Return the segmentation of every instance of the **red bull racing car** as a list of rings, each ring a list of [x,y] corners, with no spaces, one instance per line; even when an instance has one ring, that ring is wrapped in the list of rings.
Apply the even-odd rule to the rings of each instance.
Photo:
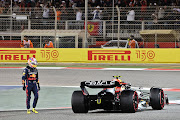
[[[134,90],[131,88],[131,84],[123,82],[119,77],[121,76],[114,76],[112,77],[116,78],[111,81],[85,81],[81,82],[80,86],[81,90],[79,91],[74,91],[72,95],[71,103],[72,105],[72,109],[74,113],[86,113],[90,110],[101,109],[108,110],[120,110],[123,112],[128,112],[133,113],[140,109],[146,108],[147,106],[151,106],[154,110],[159,110],[163,109],[165,104],[168,104],[168,99],[167,95],[164,94],[163,89],[153,87],[147,92],[142,91],[140,87],[139,90]],[[104,89],[102,90],[98,93],[95,95],[90,95],[87,90],[86,87],[93,88],[100,88]]]

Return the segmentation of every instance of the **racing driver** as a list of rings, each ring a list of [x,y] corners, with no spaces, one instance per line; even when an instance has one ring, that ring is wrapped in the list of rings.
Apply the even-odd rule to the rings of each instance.
[[[39,81],[38,76],[37,64],[38,64],[36,59],[32,57],[28,59],[28,63],[27,67],[23,70],[23,74],[22,79],[23,88],[24,92],[26,89],[26,100],[27,110],[27,114],[30,114],[31,113],[30,108],[31,90],[32,91],[34,95],[34,99],[32,112],[37,113],[38,113],[35,109],[38,99],[38,92],[40,89]],[[26,85],[25,87],[25,83],[26,81]],[[38,90],[37,88],[38,85]]]
[[[105,90],[107,92],[111,92],[112,94],[119,93],[123,90],[126,89],[122,86],[117,86],[119,87],[110,88],[106,88],[102,89]],[[116,78],[111,81],[116,81],[120,83],[121,85],[124,84],[121,79],[118,78],[122,76],[114,76],[112,77]]]

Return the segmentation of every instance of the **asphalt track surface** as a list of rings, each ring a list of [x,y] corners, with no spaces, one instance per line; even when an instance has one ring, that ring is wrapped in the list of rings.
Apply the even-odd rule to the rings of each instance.
[[[180,80],[179,78],[180,76],[178,71],[127,71],[107,70],[85,70],[69,69],[49,70],[45,69],[41,69],[40,68],[39,73],[40,84],[46,86],[79,86],[81,81],[85,81],[106,80],[112,80],[112,76],[115,75],[121,75],[122,77],[121,79],[126,82],[131,83],[133,87],[134,86],[152,87],[153,86],[165,88],[180,88]],[[0,69],[0,85],[21,85],[22,69]]]
[[[39,114],[31,114],[27,115],[26,112],[27,111],[18,111],[4,112],[0,112],[0,120],[118,120],[116,119],[123,120],[179,120],[180,118],[180,106],[174,105],[169,105],[171,106],[167,106],[162,110],[153,110],[150,108],[147,109],[143,111],[138,111],[135,113],[122,113],[119,111],[110,112],[102,111],[92,111],[86,114],[74,114],[71,109],[57,110],[39,110]]]
[[[87,70],[39,70],[39,76],[41,85],[46,86],[79,86],[80,82],[85,80],[89,81],[100,80],[111,80],[113,75],[122,75],[122,80],[123,80],[132,84],[132,86],[138,86],[151,87],[153,86],[165,88],[180,88],[179,72],[171,71],[173,72],[159,71],[119,71]],[[163,110],[153,110],[149,107],[145,110],[134,113],[122,113],[119,111],[107,112],[102,110],[96,111],[91,111],[86,114],[74,114],[71,109],[46,110],[39,110],[39,114],[33,114],[27,115],[25,111],[12,111],[0,112],[0,120],[26,120],[24,119],[31,120],[35,120],[33,119],[42,120],[85,120],[107,120],[124,119],[128,120],[132,119],[137,120],[179,120],[180,118],[180,105],[170,105],[165,107]],[[0,85],[21,85],[21,80],[22,70],[14,69],[0,69],[0,77],[1,75]]]

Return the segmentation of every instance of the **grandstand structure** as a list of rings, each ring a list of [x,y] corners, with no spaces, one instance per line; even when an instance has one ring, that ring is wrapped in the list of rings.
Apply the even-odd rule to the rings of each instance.
[[[145,37],[140,34],[142,30],[170,30],[174,31],[173,35],[169,35],[169,42],[161,40],[156,42],[159,46],[161,48],[167,47],[172,48],[179,47],[180,17],[180,11],[179,7],[170,6],[166,7],[162,6],[147,6],[145,10],[140,7],[118,7],[120,14],[120,23],[118,27],[118,15],[117,8],[107,7],[102,7],[100,8],[102,11],[100,20],[93,20],[93,16],[92,12],[97,8],[95,7],[88,7],[88,19],[87,23],[89,35],[88,40],[83,40],[87,43],[82,43],[83,41],[81,37],[76,43],[75,40],[76,37],[71,35],[63,36],[59,35],[60,43],[62,45],[58,45],[55,47],[62,48],[76,47],[79,43],[78,47],[98,47],[108,41],[113,39],[117,39],[118,35],[122,39],[128,39],[130,35],[134,35],[136,40],[140,43],[140,47],[144,47],[150,48],[155,47],[155,37],[159,37],[155,34],[150,37],[151,41],[147,41]],[[64,8],[66,9],[58,8],[49,8],[49,18],[43,18],[44,9],[30,7],[32,9],[26,8],[23,10],[13,8],[10,13],[6,12],[2,12],[0,15],[0,47],[11,47],[18,48],[20,43],[22,39],[22,34],[27,33],[27,31],[39,31],[36,33],[43,33],[40,31],[51,31],[56,30],[64,32],[71,31],[84,31],[84,19],[85,7],[78,8],[82,11],[82,20],[76,20],[76,10],[72,8]],[[33,43],[35,48],[43,47],[44,41],[46,39],[52,40],[55,45],[57,36],[47,36],[45,32],[44,35],[39,36],[31,35],[29,37]],[[135,19],[132,21],[127,21],[127,17],[128,11],[133,9],[135,13]],[[12,45],[6,45],[9,40],[11,41]],[[58,16],[56,15],[59,10],[62,13]],[[68,43],[72,43],[72,45],[68,46]],[[176,39],[171,40],[172,36]],[[144,42],[147,42],[145,47]],[[163,33],[161,37],[163,40]],[[118,33],[118,29],[119,27],[119,35]]]

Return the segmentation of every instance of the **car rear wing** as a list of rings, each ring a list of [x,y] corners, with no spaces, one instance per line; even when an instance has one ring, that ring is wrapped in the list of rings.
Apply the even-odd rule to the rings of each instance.
[[[114,81],[104,81],[100,80],[102,81],[85,81],[81,82],[80,87],[81,88],[84,95],[89,95],[89,94],[85,87],[94,88],[111,88],[125,86],[126,88],[130,88],[131,84],[122,82]]]
[[[123,84],[121,84],[117,81],[84,81],[82,82],[81,83],[81,88],[86,87],[84,86],[91,88],[109,88],[118,87],[119,85],[119,87]]]
[[[121,84],[117,81],[83,81],[82,83],[81,81],[80,87],[84,95],[89,95],[89,94],[85,87],[94,88],[111,88],[119,86],[119,87],[123,84]]]

